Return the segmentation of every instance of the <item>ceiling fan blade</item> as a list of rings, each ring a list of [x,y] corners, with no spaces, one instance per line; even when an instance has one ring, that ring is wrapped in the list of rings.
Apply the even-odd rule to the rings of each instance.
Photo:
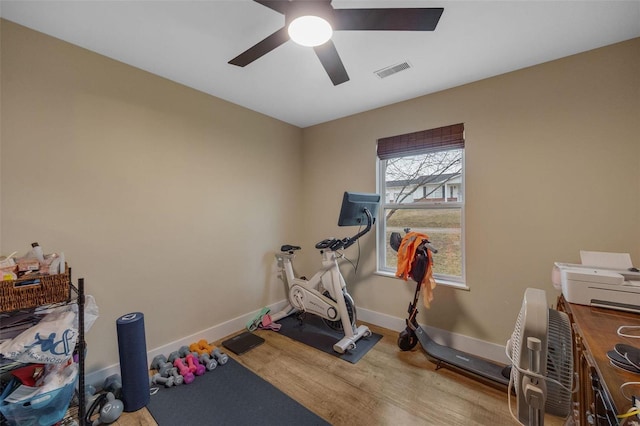
[[[442,8],[390,8],[386,9],[334,9],[334,20],[332,26],[334,30],[371,30],[420,31],[433,31],[436,27],[444,9]]]
[[[336,86],[350,80],[349,77],[332,40],[330,40],[319,46],[313,48],[321,63],[325,69],[335,87]]]
[[[288,1],[276,0],[253,0],[256,2],[271,9],[281,13],[284,14],[289,6],[289,2]]]
[[[283,27],[236,57],[227,63],[243,67],[247,65],[288,41],[289,37],[286,27]]]

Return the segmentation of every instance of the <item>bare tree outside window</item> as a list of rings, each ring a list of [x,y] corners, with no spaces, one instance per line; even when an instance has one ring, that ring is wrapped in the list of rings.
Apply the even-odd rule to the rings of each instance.
[[[462,170],[462,150],[449,150],[430,153],[416,156],[395,158],[386,160],[385,180],[387,188],[398,188],[387,202],[401,204],[409,200],[414,203],[416,199],[421,199],[426,202],[430,201],[429,196],[446,187],[449,182],[459,177]],[[397,211],[391,208],[387,213],[387,220]],[[426,189],[426,192],[418,193],[419,189]]]

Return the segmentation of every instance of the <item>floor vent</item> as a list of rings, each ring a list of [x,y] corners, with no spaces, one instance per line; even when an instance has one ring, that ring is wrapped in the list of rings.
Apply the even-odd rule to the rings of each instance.
[[[411,68],[411,66],[407,61],[381,69],[374,72],[381,79],[405,70]]]

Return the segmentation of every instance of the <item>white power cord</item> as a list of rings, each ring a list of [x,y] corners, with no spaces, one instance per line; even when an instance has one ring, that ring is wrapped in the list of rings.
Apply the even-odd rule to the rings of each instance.
[[[624,333],[623,330],[628,329],[632,330],[636,330],[640,333],[640,326],[630,326],[622,325],[624,326],[620,326],[617,330],[617,334],[622,337],[633,338],[640,338],[640,334],[630,334]]]
[[[640,426],[640,419],[637,417],[640,413],[640,401],[634,397],[628,398],[624,393],[623,388],[627,385],[631,385],[633,384],[640,385],[640,382],[627,382],[620,386],[620,390],[625,398],[629,399],[633,402],[632,406],[625,414],[617,415],[616,417],[621,420],[618,426]]]
[[[627,396],[624,391],[625,386],[631,386],[633,385],[640,386],[640,382],[624,382],[619,388],[621,393],[626,399],[630,401],[634,401],[633,396]],[[639,409],[640,402],[636,402],[636,406],[632,408],[636,409]]]

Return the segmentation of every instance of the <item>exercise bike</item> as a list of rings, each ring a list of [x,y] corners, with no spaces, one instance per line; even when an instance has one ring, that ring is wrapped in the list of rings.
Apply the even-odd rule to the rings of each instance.
[[[322,267],[310,279],[296,277],[293,268],[293,262],[296,252],[302,247],[291,245],[282,245],[281,252],[275,255],[284,271],[288,287],[288,305],[281,311],[270,316],[274,323],[288,315],[310,313],[321,318],[326,325],[332,329],[343,333],[344,337],[333,345],[333,350],[343,355],[346,351],[355,349],[357,340],[372,334],[368,327],[364,325],[356,326],[357,315],[355,303],[347,291],[345,281],[339,269],[338,260],[344,256],[340,251],[353,245],[359,238],[368,233],[375,222],[380,196],[376,194],[345,192],[337,226],[361,226],[366,224],[365,228],[353,236],[341,239],[331,238],[320,241],[314,247],[319,250],[322,257]]]
[[[424,238],[416,249],[411,268],[410,275],[416,283],[416,288],[413,300],[409,305],[409,317],[405,320],[407,326],[399,335],[397,343],[402,352],[412,350],[419,342],[427,355],[436,360],[437,370],[446,364],[464,370],[484,379],[503,385],[508,387],[511,367],[497,364],[470,354],[435,342],[417,322],[416,317],[418,313],[417,309],[422,280],[433,263],[432,254],[439,251],[430,244],[428,239]],[[390,245],[397,253],[403,239],[399,232],[392,232],[390,239]],[[404,228],[405,233],[409,234],[410,228]]]

